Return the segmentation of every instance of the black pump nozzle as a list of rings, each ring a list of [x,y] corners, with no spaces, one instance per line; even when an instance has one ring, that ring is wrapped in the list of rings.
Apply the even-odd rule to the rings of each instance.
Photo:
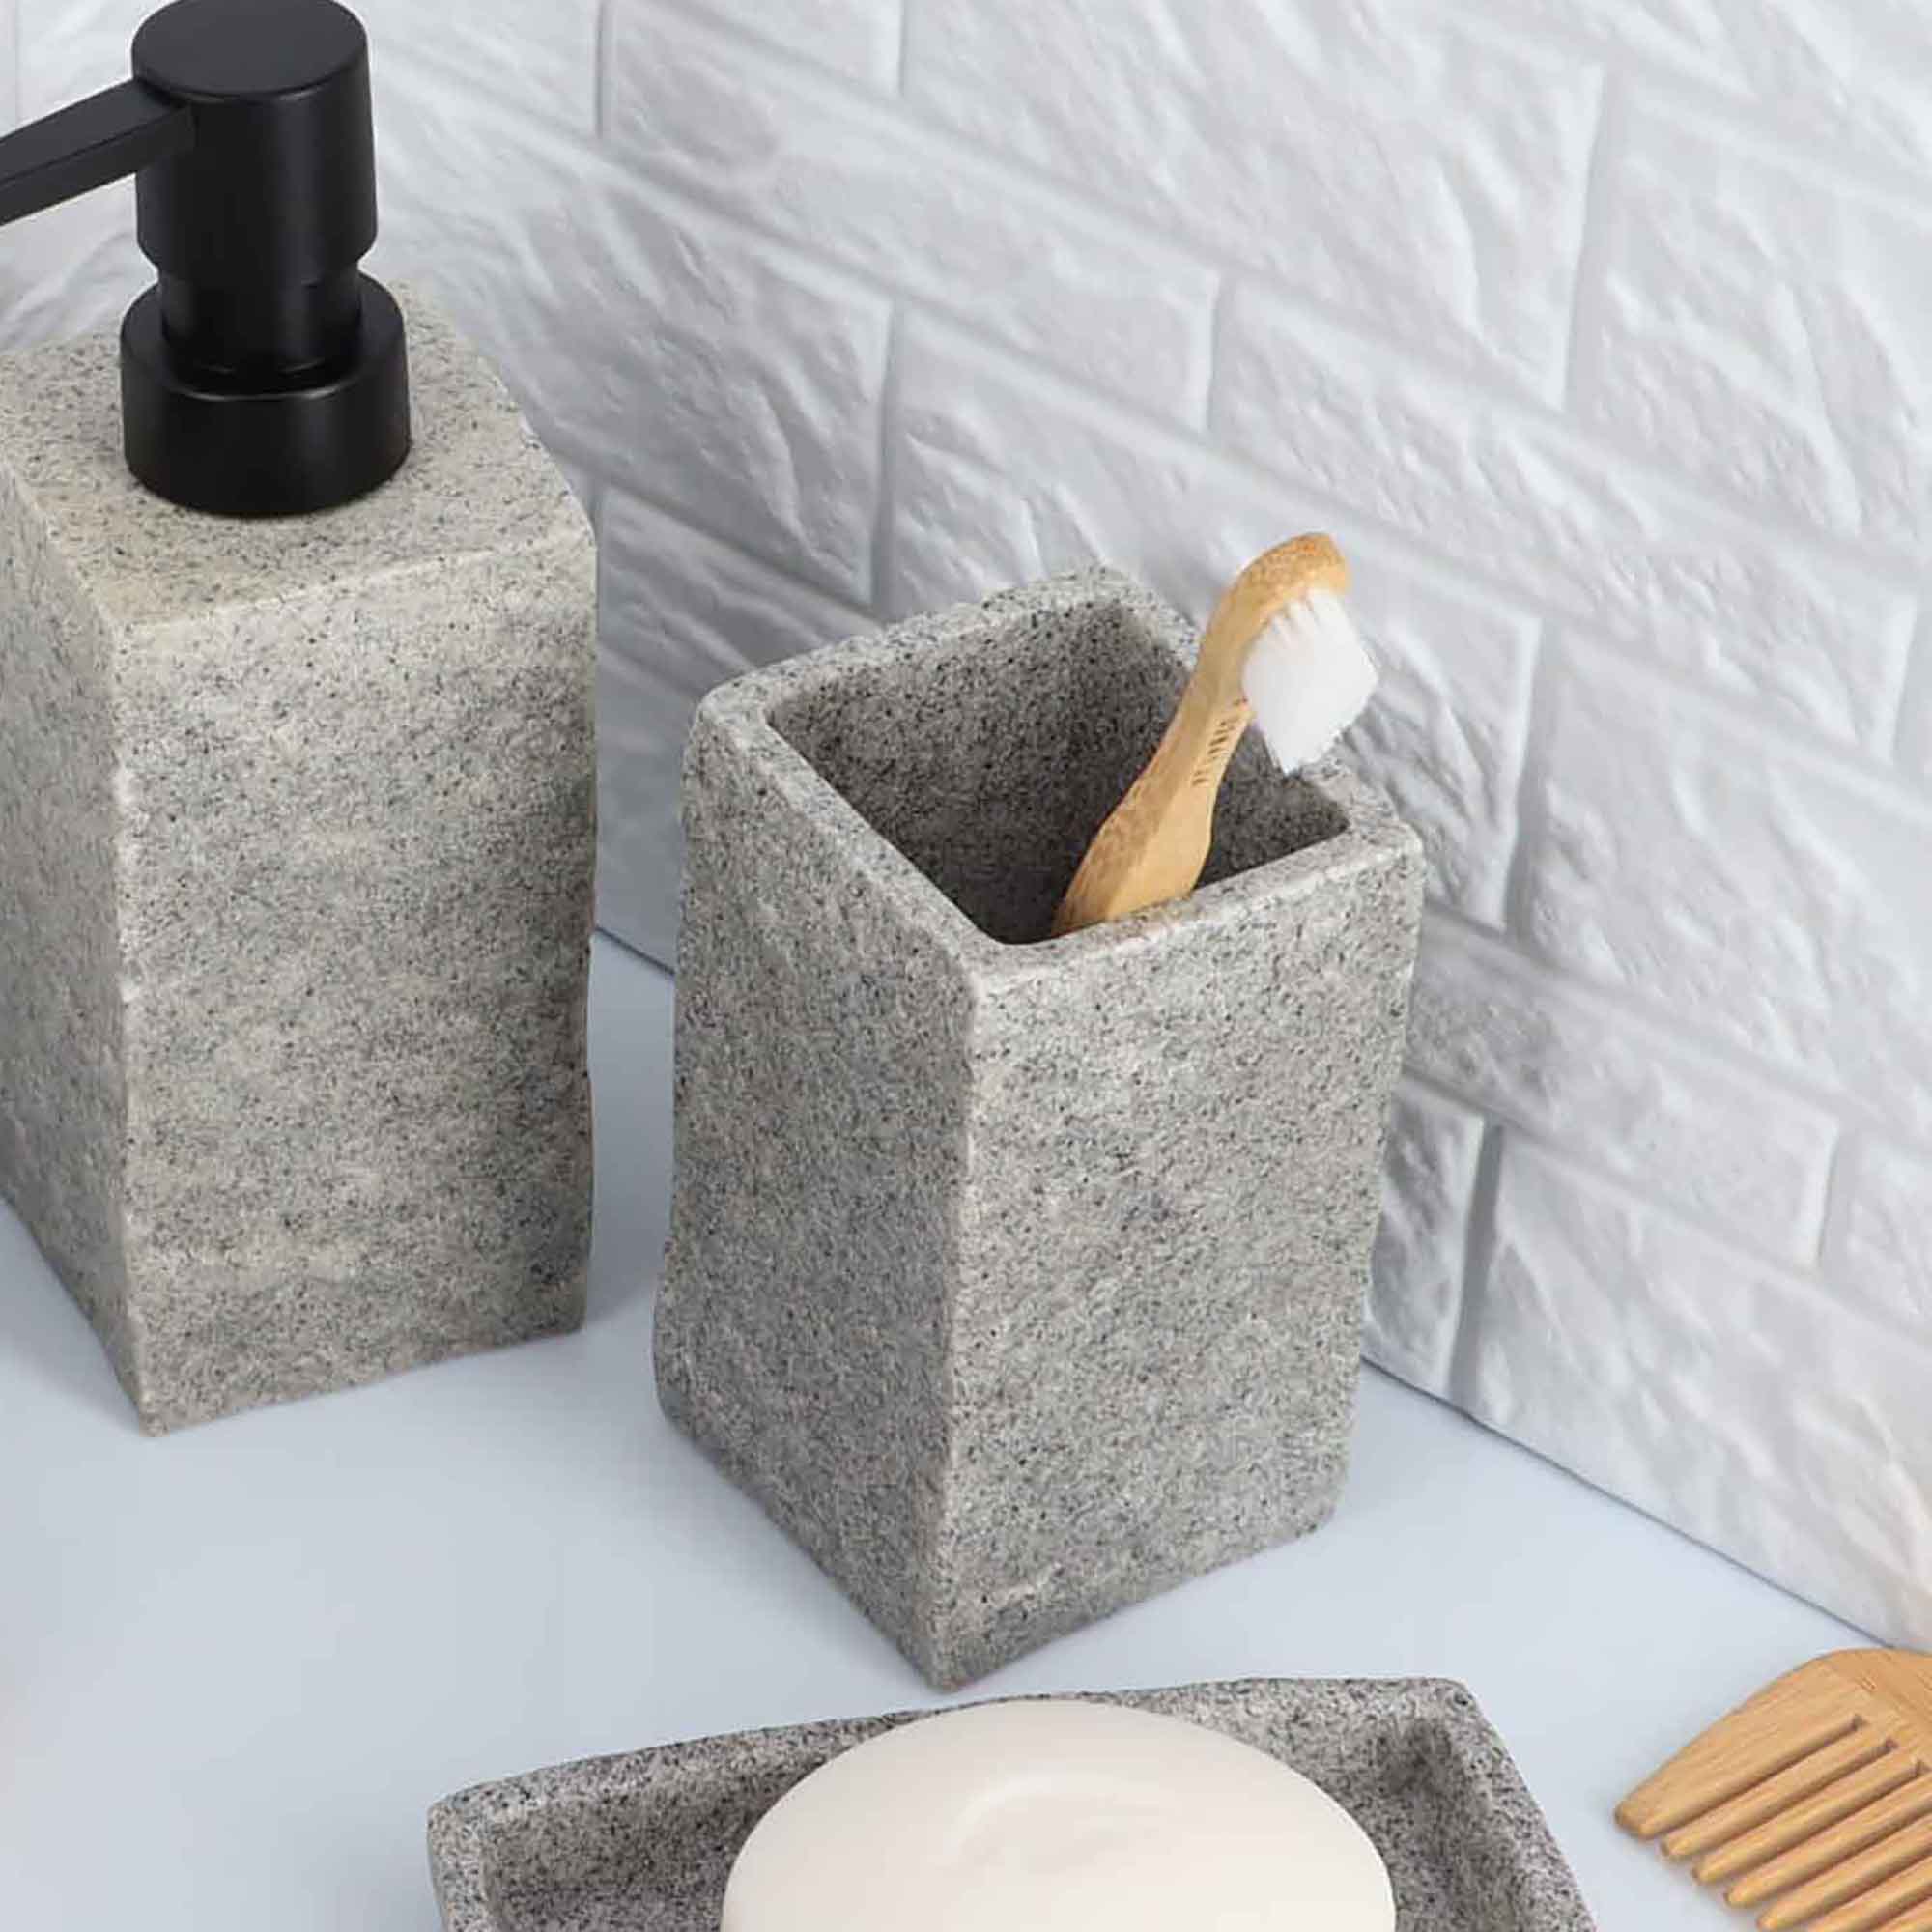
[[[357,18],[334,0],[176,0],[143,23],[132,45],[133,79],[0,138],[0,222],[10,221],[130,173],[136,178],[138,245],[158,270],[158,282],[127,312],[121,337],[124,440],[128,467],[147,487],[187,507],[238,515],[277,515],[327,508],[375,488],[402,463],[411,440],[403,320],[387,292],[358,270],[378,226],[366,37]]]
[[[184,152],[193,141],[192,110],[135,80],[105,91],[0,138],[0,223],[11,222]]]

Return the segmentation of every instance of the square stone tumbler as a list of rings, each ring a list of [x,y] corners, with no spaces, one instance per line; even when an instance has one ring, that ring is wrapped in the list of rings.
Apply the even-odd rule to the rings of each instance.
[[[398,475],[368,497],[321,515],[266,521],[201,516],[151,496],[128,475],[120,449],[117,341],[109,333],[0,359],[0,1186],[97,1328],[144,1426],[156,1432],[581,1322],[592,1185],[584,1010],[594,850],[594,543],[584,517],[497,378],[431,307],[407,299],[415,444]]]
[[[1190,899],[1055,941],[1045,934],[1083,847],[1152,750],[1187,674],[1191,629],[1123,577],[1097,570],[1049,582],[791,661],[716,690],[698,710],[685,763],[686,883],[678,972],[673,1221],[655,1350],[666,1410],[788,1530],[937,1687],[955,1688],[1065,1631],[1323,1521],[1343,1483],[1357,1387],[1361,1318],[1388,1107],[1402,1051],[1423,882],[1417,840],[1381,800],[1335,762],[1289,779],[1250,735],[1232,767],[1204,885]]]

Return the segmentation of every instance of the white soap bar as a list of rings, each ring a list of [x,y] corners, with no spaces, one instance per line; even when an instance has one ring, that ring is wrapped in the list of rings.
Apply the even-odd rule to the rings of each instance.
[[[1313,1783],[1261,1750],[1194,1723],[1111,1704],[1035,1701],[971,1706],[896,1728],[830,1761],[784,1795],[751,1833],[729,1877],[722,1932],[1392,1932],[1396,1918],[1387,1871],[1370,1840],[1344,1809]]]

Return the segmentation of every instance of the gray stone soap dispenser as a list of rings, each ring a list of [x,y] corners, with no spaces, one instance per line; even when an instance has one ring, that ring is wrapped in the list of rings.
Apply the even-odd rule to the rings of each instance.
[[[98,1329],[145,1427],[157,1431],[579,1324],[583,1305],[591,1183],[585,1003],[594,854],[594,545],[586,520],[497,379],[428,304],[391,298],[357,266],[376,234],[367,45],[356,17],[330,0],[177,0],[140,29],[131,81],[0,140],[0,220],[134,172],[141,247],[160,272],[119,331],[0,359],[0,1186]]]

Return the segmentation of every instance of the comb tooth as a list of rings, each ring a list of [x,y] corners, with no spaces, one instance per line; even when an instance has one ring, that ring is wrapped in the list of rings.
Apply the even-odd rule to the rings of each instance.
[[[1830,1787],[1833,1792],[1849,1781],[1843,1774],[1859,1772],[1889,1752],[1889,1742],[1882,1733],[1861,1726],[1662,1838],[1662,1849],[1670,1858],[1689,1858],[1720,1846]],[[1878,1794],[1874,1789],[1861,1789],[1831,1815],[1840,1817]],[[1910,1776],[1913,1766],[1907,1759],[1902,1776]]]
[[[1645,1839],[1674,1831],[1850,1732],[1858,1722],[1855,1690],[1803,1671],[1767,1689],[1706,1731],[1627,1797],[1615,1814],[1625,1829]]]
[[[1923,1819],[1836,1866],[1776,1902],[1758,1919],[1763,1932],[1782,1932],[1862,1898],[1876,1887],[1917,1865],[1932,1851],[1932,1819]],[[1914,1904],[1928,1893],[1910,1892],[1891,1901],[1892,1910]],[[1870,1924],[1882,1922],[1882,1915]]]
[[[1913,1760],[1897,1752],[1863,1775],[1904,1767],[1907,1780],[1883,1798],[1811,1836],[1808,1831],[1785,1840],[1788,1851],[1772,1841],[1786,1821],[1776,1821],[1718,1853],[1698,1866],[1694,1875],[1708,1883],[1719,1883],[1735,1870],[1748,1873],[1726,1893],[1730,1904],[1741,1906],[1756,1905],[1833,1867],[1843,1859],[1882,1839],[1894,1831],[1932,1812],[1932,1778],[1918,1775]],[[1783,1853],[1760,1864],[1767,1848]],[[1725,1871],[1711,1869],[1720,1860],[1731,1861]],[[1788,1820],[1796,1829],[1804,1806]]]
[[[1874,1932],[1902,1912],[1932,1900],[1932,1859],[1926,1859],[1878,1888],[1817,1921],[1811,1932]]]
[[[1932,1932],[1932,1902],[1927,1902],[1901,1915],[1878,1927],[1876,1932]]]

